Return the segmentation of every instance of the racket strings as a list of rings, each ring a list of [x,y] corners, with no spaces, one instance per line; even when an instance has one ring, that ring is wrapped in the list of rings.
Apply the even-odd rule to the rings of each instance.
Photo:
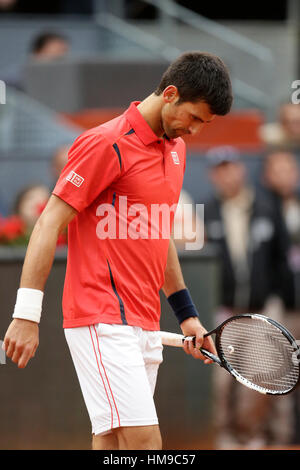
[[[299,367],[298,363],[293,361],[293,355],[295,348],[276,326],[264,320],[252,317],[251,319],[247,318],[240,318],[226,324],[221,332],[220,341],[220,348],[225,360],[229,365],[241,378],[262,389],[269,392],[285,392],[294,387],[298,380],[299,372]]]

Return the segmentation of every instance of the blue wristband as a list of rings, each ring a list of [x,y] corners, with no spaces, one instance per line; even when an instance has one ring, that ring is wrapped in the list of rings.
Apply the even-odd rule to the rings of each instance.
[[[193,317],[199,317],[199,316],[188,289],[183,289],[170,295],[167,299],[175,314],[178,320],[179,324],[188,318]]]

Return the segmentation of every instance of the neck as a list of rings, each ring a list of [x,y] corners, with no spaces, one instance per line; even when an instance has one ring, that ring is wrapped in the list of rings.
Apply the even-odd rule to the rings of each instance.
[[[283,194],[281,197],[285,203],[288,203],[292,201],[297,200],[297,198],[295,194],[293,193],[286,193],[288,194]]]
[[[161,112],[163,104],[162,97],[158,96],[153,93],[141,102],[137,107],[139,111],[147,123],[158,137],[162,137],[164,134],[164,130],[162,125],[161,116]]]
[[[228,201],[229,200],[237,199],[240,196],[247,193],[248,188],[245,186],[241,186],[243,187],[236,188],[236,190],[235,191],[225,195],[223,195],[223,199]]]

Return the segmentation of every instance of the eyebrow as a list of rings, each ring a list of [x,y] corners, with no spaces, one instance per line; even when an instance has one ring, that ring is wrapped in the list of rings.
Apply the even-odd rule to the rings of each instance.
[[[204,123],[208,124],[212,122],[212,120],[208,121],[205,121],[201,118],[193,114],[193,117],[199,120],[203,123]]]

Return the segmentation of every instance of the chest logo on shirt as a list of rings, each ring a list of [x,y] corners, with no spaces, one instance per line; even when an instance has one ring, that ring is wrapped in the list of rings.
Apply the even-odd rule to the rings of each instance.
[[[171,154],[174,164],[179,165],[180,163],[180,161],[178,155],[176,151],[171,151]]]
[[[66,180],[70,182],[77,187],[80,187],[84,181],[84,178],[79,175],[73,171],[72,170],[66,178]]]

